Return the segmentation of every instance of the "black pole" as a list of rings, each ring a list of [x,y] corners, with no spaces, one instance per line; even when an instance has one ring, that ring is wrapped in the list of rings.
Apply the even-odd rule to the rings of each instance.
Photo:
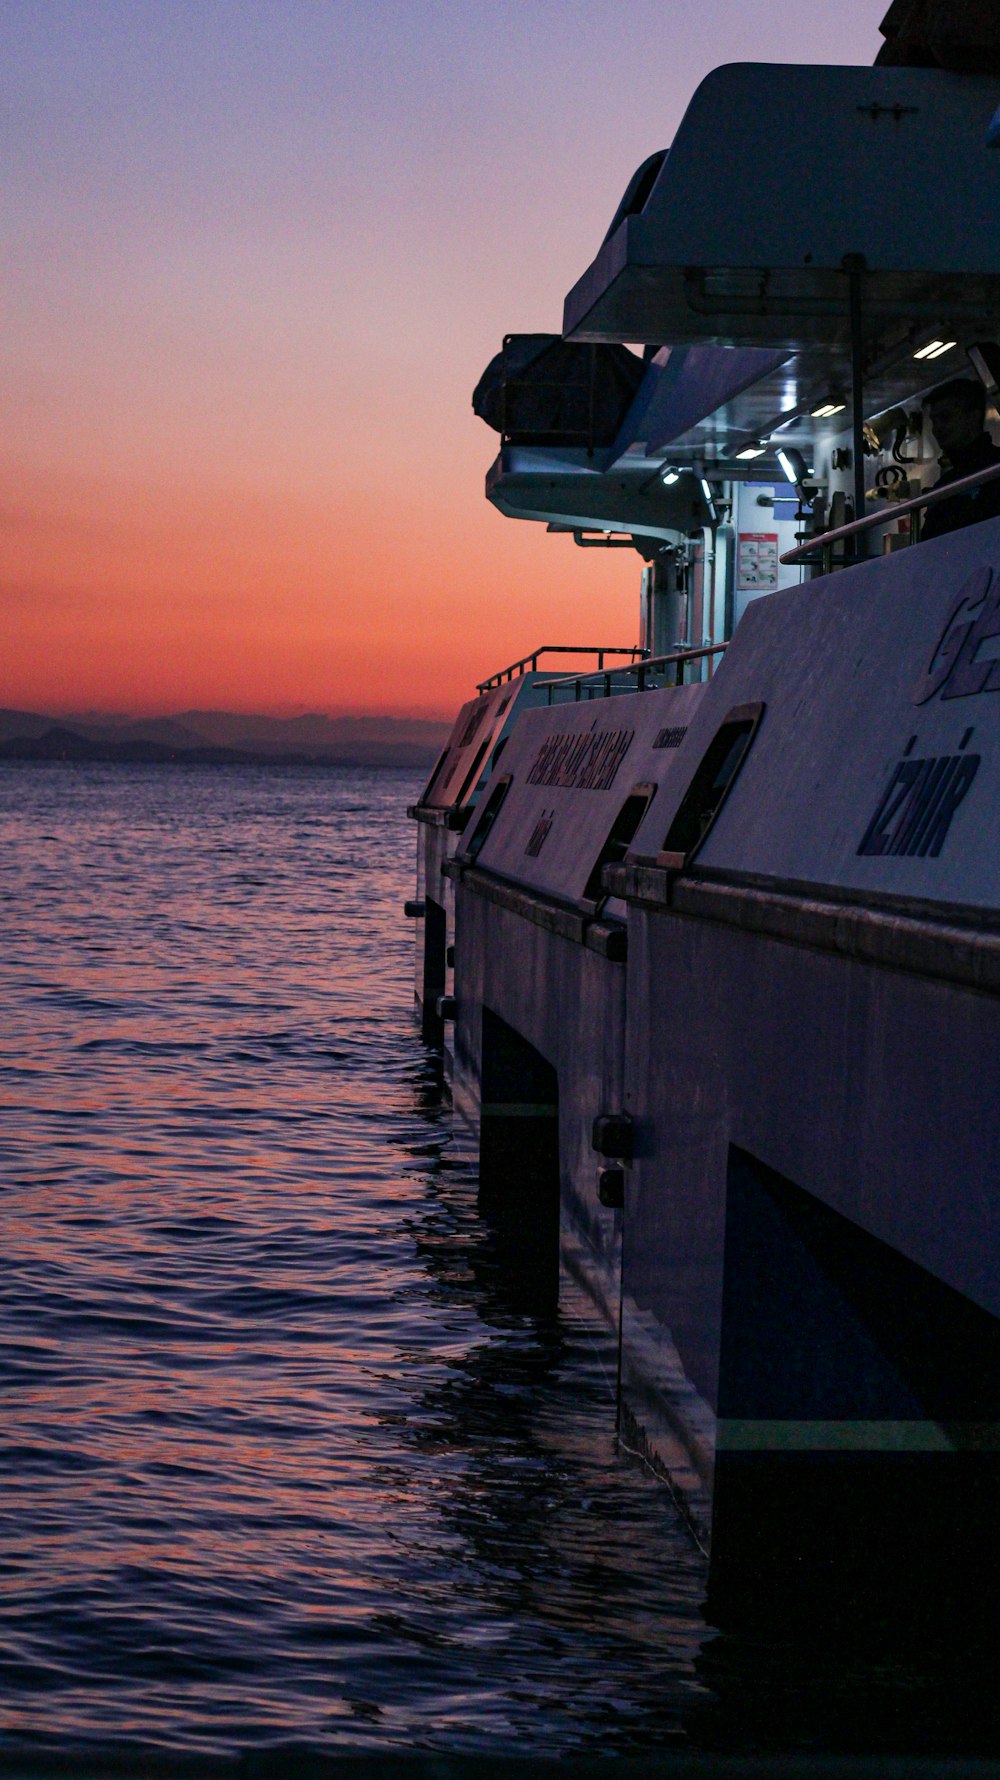
[[[865,516],[864,416],[863,384],[864,368],[862,306],[862,277],[866,264],[864,255],[851,254],[844,257],[843,266],[848,275],[850,321],[853,440],[854,503],[856,520]],[[860,539],[857,547],[861,550]]]

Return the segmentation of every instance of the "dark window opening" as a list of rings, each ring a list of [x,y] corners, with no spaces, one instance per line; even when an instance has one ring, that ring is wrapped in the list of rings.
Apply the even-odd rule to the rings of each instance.
[[[511,777],[508,775],[497,781],[491,790],[484,804],[466,845],[463,849],[463,856],[470,861],[474,861],[481,851],[496,820],[511,783]]]
[[[495,772],[500,758],[507,745],[509,737],[503,736],[497,744],[491,757],[490,766],[490,773]]]
[[[422,806],[428,805],[437,787],[438,781],[449,758],[451,744],[447,744],[438,757],[418,803]]]
[[[482,1053],[479,1206],[490,1233],[495,1256],[509,1293],[522,1301],[522,1309],[554,1310],[558,1301],[560,1200],[558,1082],[555,1068],[520,1033],[488,1008],[482,1010]]]
[[[473,791],[477,782],[480,770],[491,739],[489,732],[478,748],[471,767],[468,772],[454,801],[456,806],[460,806]]]
[[[478,701],[471,712],[464,729],[456,745],[460,750],[470,746],[478,730],[486,711],[487,701],[484,697]]]
[[[603,873],[606,866],[621,864],[655,793],[657,787],[644,785],[635,787],[619,810],[590,874],[583,894],[586,900],[599,901],[605,897]]]
[[[426,1042],[436,1046],[441,1044],[443,1037],[443,1024],[437,1011],[437,999],[444,993],[446,985],[446,965],[447,921],[444,907],[428,896],[425,900],[424,948],[421,1004],[421,1033]]]
[[[664,852],[685,856],[691,854],[703,841],[735,780],[762,717],[764,706],[760,704],[735,708],[721,726],[704,754],[667,834],[663,847]]]

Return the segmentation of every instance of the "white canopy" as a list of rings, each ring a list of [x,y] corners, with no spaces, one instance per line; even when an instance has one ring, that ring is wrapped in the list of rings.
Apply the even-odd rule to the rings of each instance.
[[[912,67],[811,67],[740,64],[716,69],[700,86],[639,210],[625,202],[598,256],[565,300],[564,333],[574,339],[785,347],[845,342],[849,330],[846,258],[862,256],[864,306],[868,317],[994,332],[1000,308],[1000,152],[989,144],[990,123],[1000,104],[1000,80]]]

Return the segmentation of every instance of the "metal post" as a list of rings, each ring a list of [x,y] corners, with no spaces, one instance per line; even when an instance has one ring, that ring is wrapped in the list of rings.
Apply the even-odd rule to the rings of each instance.
[[[862,278],[866,263],[863,255],[849,254],[844,257],[843,266],[848,275],[850,316],[854,492],[855,520],[865,517],[864,414],[863,388],[864,366],[862,298]],[[858,539],[856,546],[859,555],[863,547]]]

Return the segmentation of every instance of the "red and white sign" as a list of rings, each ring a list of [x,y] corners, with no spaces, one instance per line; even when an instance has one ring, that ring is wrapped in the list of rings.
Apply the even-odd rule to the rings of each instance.
[[[778,533],[738,533],[737,591],[758,592],[776,590],[778,585]]]

